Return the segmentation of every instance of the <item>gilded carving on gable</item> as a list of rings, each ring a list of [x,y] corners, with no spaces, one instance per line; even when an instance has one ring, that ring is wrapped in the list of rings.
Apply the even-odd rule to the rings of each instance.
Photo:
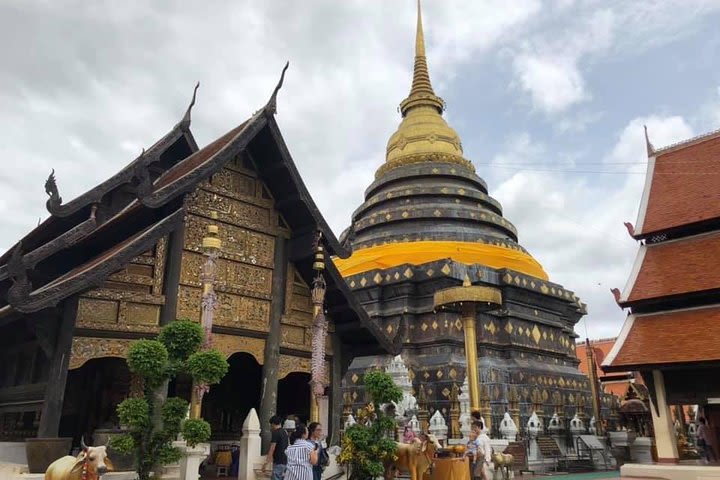
[[[165,236],[158,241],[155,247],[155,257],[154,264],[152,293],[156,295],[161,295],[163,287],[165,263],[167,259],[166,252],[167,254],[167,240]]]
[[[271,209],[261,207],[200,189],[195,191],[189,203],[189,212],[196,213],[209,217],[212,211],[217,212],[219,221],[233,225],[238,225],[240,221],[242,226],[252,228],[271,233],[276,229],[276,223],[274,213]]]
[[[296,311],[303,312],[312,313],[312,301],[310,296],[305,295],[293,294],[291,298],[291,309]]]
[[[90,299],[81,297],[78,304],[77,318],[77,323],[80,327],[86,324],[106,323],[111,324],[117,323],[118,319],[118,302],[111,300]]]
[[[71,354],[68,367],[70,370],[78,368],[85,364],[87,361],[95,358],[112,357],[126,358],[130,346],[133,340],[125,339],[115,339],[84,337],[74,337],[72,343],[71,350]]]
[[[264,362],[264,357],[265,339],[252,338],[234,335],[222,334],[213,334],[212,341],[214,347],[228,357],[236,353],[250,353],[255,359],[261,366]]]
[[[224,167],[221,171],[212,176],[210,183],[212,186],[226,191],[232,194],[254,197],[256,190],[255,180],[250,176],[225,168]]]
[[[178,290],[177,305],[177,318],[198,321],[200,320],[201,312],[201,300],[202,292],[199,287],[193,287],[185,285],[180,285]]]
[[[228,224],[221,224],[218,234],[223,243],[221,257],[232,260],[273,268],[274,252],[274,236],[252,231],[244,228]],[[185,248],[195,252],[202,252],[202,240],[207,234],[206,228],[210,220],[194,215],[188,215],[185,225]]]
[[[311,371],[310,359],[281,354],[279,360],[279,369],[278,378],[279,380],[284,378],[289,374],[295,372],[306,373],[310,373]]]
[[[222,291],[268,299],[271,295],[272,270],[251,265],[235,262],[222,258],[218,260],[216,291]],[[197,287],[201,285],[199,275],[206,258],[202,254],[184,251],[181,272],[181,283]]]
[[[217,325],[267,332],[269,328],[270,310],[270,301],[264,300],[221,292],[217,293],[218,304],[216,309],[214,323]]]
[[[290,325],[281,325],[281,335],[283,343],[291,344],[297,346],[304,346],[309,343],[306,339],[306,329],[302,327]]]
[[[150,325],[159,326],[160,306],[158,305],[152,305],[126,302],[121,321],[130,325]]]

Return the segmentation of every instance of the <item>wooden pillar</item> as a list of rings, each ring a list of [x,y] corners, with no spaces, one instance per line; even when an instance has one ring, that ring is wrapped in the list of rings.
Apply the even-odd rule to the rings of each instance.
[[[274,252],[274,266],[272,278],[272,292],[269,331],[265,342],[260,408],[260,414],[262,445],[263,454],[269,449],[271,433],[269,422],[270,418],[276,413],[277,401],[279,359],[280,357],[279,350],[281,339],[281,321],[285,305],[288,264],[287,249],[287,240],[283,237],[278,235],[275,239]]]
[[[74,329],[78,305],[78,296],[76,295],[65,300],[62,305],[61,319],[56,342],[51,361],[49,374],[44,395],[44,400],[37,434],[38,438],[57,438],[59,433],[59,426],[62,413],[65,390]]]
[[[333,355],[331,365],[331,380],[330,391],[329,414],[329,421],[330,425],[326,427],[328,430],[328,438],[332,444],[339,444],[340,440],[340,432],[344,427],[342,420],[344,401],[342,385],[342,344],[337,333],[332,333],[331,340]]]
[[[163,294],[165,297],[165,302],[161,309],[160,316],[160,326],[164,326],[176,319],[180,276],[184,243],[185,225],[182,221],[176,229],[169,234],[165,264],[163,283]]]
[[[667,402],[666,392],[663,373],[659,370],[653,370],[652,372],[654,391],[654,395],[656,399],[657,410],[651,405],[652,418],[659,463],[678,463],[679,458],[674,427],[670,408]]]
[[[164,272],[163,275],[163,293],[165,301],[161,308],[160,315],[160,327],[164,326],[177,319],[177,308],[183,249],[185,238],[185,222],[183,221],[169,234],[168,238]],[[166,380],[151,393],[153,397],[156,405],[163,405],[168,395],[169,381]],[[153,410],[152,422],[158,428],[161,426],[162,420],[160,407]]]

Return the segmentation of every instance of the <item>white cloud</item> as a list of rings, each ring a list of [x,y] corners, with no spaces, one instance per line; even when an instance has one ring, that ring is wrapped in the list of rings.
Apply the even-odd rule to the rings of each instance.
[[[624,221],[634,222],[644,183],[647,158],[643,130],[645,124],[658,145],[664,145],[692,137],[694,132],[682,117],[653,115],[632,119],[619,133],[615,144],[600,160],[606,165],[602,168],[591,167],[598,171],[624,173],[620,175],[600,174],[586,174],[556,173],[534,171],[532,166],[515,174],[497,186],[491,193],[503,204],[505,215],[518,229],[521,244],[544,266],[552,281],[559,283],[572,290],[588,305],[589,315],[577,327],[578,333],[584,336],[586,324],[591,337],[607,337],[617,335],[625,315],[616,305],[609,289],[616,287],[622,288],[628,277],[638,246],[627,234],[623,225]],[[498,159],[525,158],[533,162],[546,150],[524,133],[511,137],[504,152],[498,155]],[[537,155],[527,155],[527,145],[533,145]]]
[[[549,113],[559,112],[576,103],[589,98],[583,79],[574,60],[560,57],[543,57],[527,54],[521,54],[515,58],[513,65],[517,73],[521,87],[532,95],[533,106]]]

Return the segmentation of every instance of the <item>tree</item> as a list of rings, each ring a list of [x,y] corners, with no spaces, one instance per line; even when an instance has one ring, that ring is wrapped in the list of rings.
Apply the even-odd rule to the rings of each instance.
[[[223,355],[217,350],[201,350],[204,335],[202,327],[198,323],[187,320],[178,320],[164,327],[156,340],[138,340],[131,345],[127,359],[129,370],[141,378],[143,386],[143,396],[129,398],[120,403],[117,408],[120,423],[127,428],[128,433],[111,439],[111,446],[122,454],[135,454],[137,461],[137,472],[139,480],[148,480],[152,468],[178,461],[183,453],[171,444],[181,432],[190,447],[208,441],[211,433],[209,424],[201,419],[185,419],[189,402],[175,396],[161,401],[162,395],[157,395],[159,389],[165,386],[167,381],[182,373],[191,375],[195,383],[216,384],[227,374],[228,365]]]
[[[395,460],[397,447],[394,437],[396,426],[395,418],[384,414],[381,409],[381,405],[393,402],[399,402],[402,398],[402,392],[389,375],[384,372],[377,370],[369,372],[364,375],[364,387],[370,399],[370,403],[358,412],[358,423],[347,428],[344,434],[339,462],[349,468],[350,480],[371,480],[383,475],[386,462]]]

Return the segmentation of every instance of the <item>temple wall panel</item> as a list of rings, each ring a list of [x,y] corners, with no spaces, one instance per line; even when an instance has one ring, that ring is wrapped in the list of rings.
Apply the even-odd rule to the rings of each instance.
[[[149,251],[135,258],[121,270],[110,275],[100,288],[91,290],[81,295],[76,320],[76,327],[98,330],[152,333],[158,331],[160,310],[165,300],[162,294],[163,284],[163,274],[166,258],[166,239],[163,238]]]
[[[71,370],[81,367],[88,361],[95,358],[112,357],[123,358],[127,358],[128,351],[133,340],[116,338],[97,338],[91,337],[77,336],[73,338],[71,349],[71,354],[68,368]]]
[[[256,360],[261,366],[264,362],[265,339],[246,337],[237,335],[223,334],[217,333],[213,335],[213,346],[221,352],[227,357],[229,357],[236,353],[250,353]]]

